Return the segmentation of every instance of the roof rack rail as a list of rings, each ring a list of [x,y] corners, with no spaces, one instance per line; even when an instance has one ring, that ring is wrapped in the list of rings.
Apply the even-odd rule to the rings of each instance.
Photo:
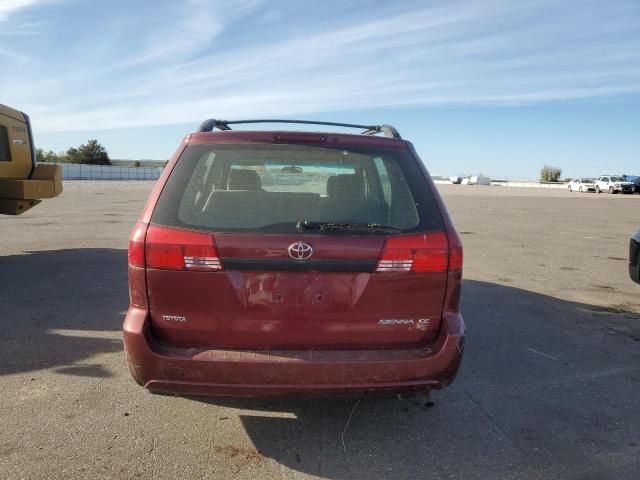
[[[240,124],[265,123],[307,124],[308,125],[319,125],[355,128],[363,130],[360,134],[367,135],[374,135],[379,133],[383,133],[385,137],[400,139],[402,138],[397,130],[392,125],[365,125],[342,123],[315,121],[299,120],[277,119],[263,119],[237,120],[231,121],[216,119],[206,119],[199,127],[198,132],[210,132],[217,128],[223,131],[232,130],[229,125]]]

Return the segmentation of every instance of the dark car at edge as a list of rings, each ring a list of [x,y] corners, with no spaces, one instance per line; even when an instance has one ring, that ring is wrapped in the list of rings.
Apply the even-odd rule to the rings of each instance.
[[[629,255],[629,272],[631,279],[635,281],[636,283],[640,283],[640,229],[630,238]]]

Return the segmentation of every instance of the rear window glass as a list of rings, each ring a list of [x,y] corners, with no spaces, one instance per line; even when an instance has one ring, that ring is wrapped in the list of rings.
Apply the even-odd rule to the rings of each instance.
[[[390,226],[407,232],[442,230],[442,221],[423,174],[415,160],[408,152],[400,150],[374,150],[291,145],[224,144],[224,145],[190,145],[182,155],[167,182],[154,212],[152,222],[163,225],[224,232],[294,233],[298,221],[353,223],[372,223]]]

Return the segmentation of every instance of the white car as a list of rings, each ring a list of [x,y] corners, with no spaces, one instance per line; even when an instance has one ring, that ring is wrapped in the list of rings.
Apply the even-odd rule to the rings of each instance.
[[[576,191],[581,192],[585,192],[596,191],[596,180],[591,178],[575,178],[569,182],[568,187],[569,192],[573,192]]]
[[[615,193],[633,193],[635,189],[634,183],[625,180],[620,176],[615,176],[605,175],[598,178],[596,182],[596,193],[607,192],[612,194]]]

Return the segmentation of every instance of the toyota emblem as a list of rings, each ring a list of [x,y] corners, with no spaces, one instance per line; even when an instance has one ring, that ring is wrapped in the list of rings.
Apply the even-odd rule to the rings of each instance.
[[[291,244],[288,248],[288,252],[291,258],[295,260],[305,260],[311,257],[313,253],[313,248],[307,243],[302,241],[298,241]]]

